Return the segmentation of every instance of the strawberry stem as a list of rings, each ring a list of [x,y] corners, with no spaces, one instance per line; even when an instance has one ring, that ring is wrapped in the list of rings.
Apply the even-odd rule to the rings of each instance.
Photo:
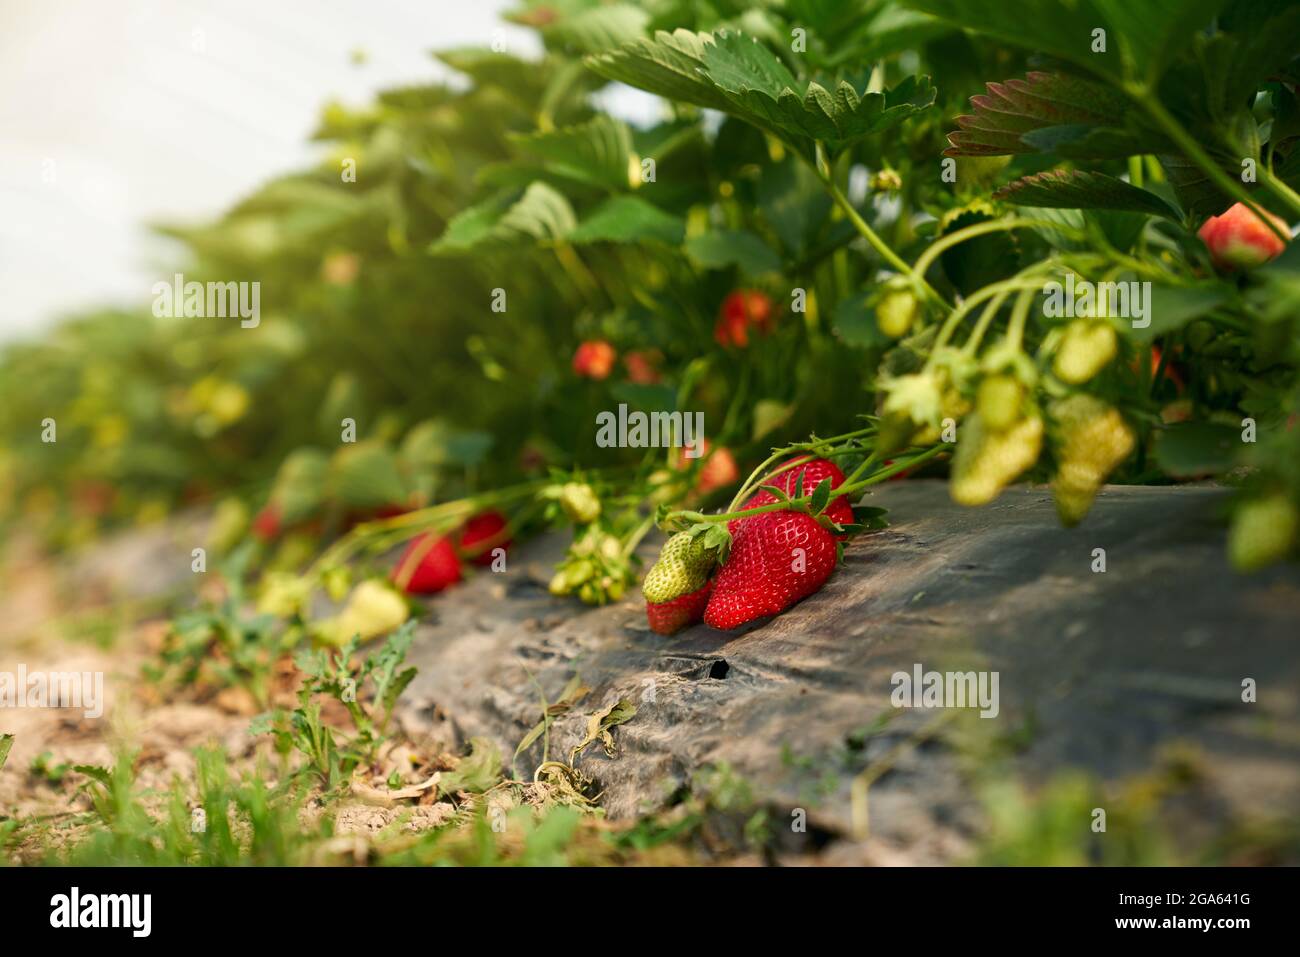
[[[856,230],[895,270],[909,279],[915,287],[945,309],[952,309],[951,305],[925,281],[924,277],[914,272],[911,266],[876,233],[859,213],[834,180],[822,145],[819,141],[815,146],[814,159],[810,165],[827,190],[830,196],[843,211]]]
[[[739,510],[732,510],[719,514],[708,514],[695,511],[674,511],[666,516],[664,524],[670,525],[676,522],[698,522],[715,523],[747,518],[775,511],[800,511],[811,515],[812,493],[786,502],[776,502]],[[834,496],[851,496],[895,475],[913,468],[951,448],[950,443],[940,443],[924,451],[897,461],[865,478],[858,481],[847,481],[833,491]],[[874,452],[867,462],[872,462]]]

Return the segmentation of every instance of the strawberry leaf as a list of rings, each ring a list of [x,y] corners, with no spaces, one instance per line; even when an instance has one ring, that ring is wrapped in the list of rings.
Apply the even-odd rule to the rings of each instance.
[[[888,510],[882,507],[855,505],[851,507],[854,515],[855,523],[866,529],[875,530],[887,528],[889,524],[885,516]]]
[[[828,476],[820,482],[812,494],[810,504],[811,514],[818,515],[823,513],[830,502],[832,490],[832,480]],[[803,477],[801,472],[800,479]]]
[[[618,50],[587,58],[587,64],[597,74],[665,97],[725,112],[772,134],[811,156],[814,142],[821,141],[833,155],[861,138],[890,128],[933,104],[936,95],[927,78],[907,77],[890,91],[870,92],[843,78],[826,84],[797,79],[779,58],[753,37],[732,29],[710,34],[679,29],[629,43]]]
[[[1123,210],[1161,216],[1177,221],[1180,217],[1171,206],[1155,194],[1103,173],[1081,171],[1050,170],[1018,179],[995,192],[994,197],[1016,205],[1036,207]]]
[[[485,245],[509,246],[523,242],[554,240],[564,238],[576,225],[574,213],[567,199],[552,187],[539,181],[529,185],[522,195],[511,203],[509,195],[500,195],[464,210],[450,220],[444,233],[430,248],[430,252],[436,255],[467,253]]]
[[[685,233],[685,225],[682,220],[637,197],[624,195],[611,197],[586,216],[566,237],[572,243],[579,245],[600,242],[625,243],[658,242],[676,246],[681,243]]]
[[[787,492],[783,489],[774,485],[761,485],[760,489],[768,492],[778,499],[778,501],[784,504],[789,504],[791,500]]]
[[[597,53],[612,49],[644,35],[652,14],[631,3],[614,3],[607,5],[593,6],[566,13],[542,27],[542,35],[548,46],[574,50],[583,53]]]
[[[1222,8],[1228,5],[1227,0],[1090,0],[1061,3],[1056,0],[904,0],[907,5],[978,33],[992,36],[1022,48],[1051,55],[1071,62],[1111,82],[1127,77],[1153,84],[1164,72],[1175,52],[1190,45],[1193,35],[1210,24]],[[1096,30],[1104,30],[1105,48],[1100,47]]]
[[[1114,53],[1096,54],[1092,52],[1092,30],[1105,25],[1090,0],[1062,4],[1057,0],[904,0],[904,6],[927,13],[978,34],[994,37],[1017,47],[1026,48],[1072,62],[1090,70],[1102,71],[1119,67]]]
[[[525,135],[514,134],[509,139],[524,159],[531,162],[538,171],[584,185],[617,192],[624,192],[630,188],[629,167],[633,153],[631,132],[625,123],[601,114],[588,122],[570,127]]]
[[[1076,158],[1117,158],[1144,152],[1158,152],[1167,147],[1162,137],[1124,128],[1124,117],[1131,109],[1126,98],[1102,84],[1061,73],[1031,72],[1025,78],[986,83],[987,93],[971,97],[974,113],[956,117],[959,130],[948,134],[950,146],[944,153],[950,156],[985,156],[1055,152]]]
[[[690,259],[702,269],[719,269],[738,266],[745,275],[752,276],[780,272],[781,258],[757,235],[749,231],[730,230],[704,233],[686,241],[685,250]]]

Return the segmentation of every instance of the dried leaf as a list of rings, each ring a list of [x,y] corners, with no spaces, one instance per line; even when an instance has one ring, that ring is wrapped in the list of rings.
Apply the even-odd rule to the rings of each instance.
[[[613,758],[617,753],[614,740],[609,729],[628,721],[635,715],[637,710],[634,704],[626,699],[621,699],[614,704],[593,713],[588,717],[587,732],[583,740],[571,750],[570,765],[593,742],[600,740],[607,756]]]

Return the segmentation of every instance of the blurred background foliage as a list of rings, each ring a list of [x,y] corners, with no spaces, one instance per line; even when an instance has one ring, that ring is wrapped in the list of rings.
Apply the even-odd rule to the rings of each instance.
[[[882,135],[855,139],[836,160],[835,173],[882,238],[909,260],[944,231],[1002,214],[993,188],[1060,164],[1055,153],[1026,151],[1011,157],[960,157],[956,184],[937,175],[953,122],[985,84],[1054,63],[1051,29],[1026,23],[1021,44],[1008,43],[1002,13],[971,35],[984,4],[863,0],[646,0],[525,0],[508,16],[540,33],[546,55],[532,62],[486,48],[437,51],[460,82],[390,90],[365,109],[325,108],[316,135],[330,153],[317,168],[271,181],[216,221],[195,228],[159,227],[189,251],[176,268],[188,281],[261,282],[261,323],[247,330],[235,319],[155,317],[148,308],[77,316],[40,340],[6,346],[0,363],[0,523],[24,519],[54,545],[82,541],[107,524],[154,520],[184,505],[235,495],[254,508],[280,483],[313,485],[303,516],[328,497],[342,510],[451,498],[545,471],[636,463],[665,453],[596,448],[595,414],[616,407],[703,410],[709,439],[750,464],[773,444],[852,429],[870,411],[882,357],[891,373],[915,368],[925,337],[896,348],[872,318],[881,263],[789,146],[734,117],[665,98],[659,123],[636,128],[600,108],[606,83],[585,60],[661,30],[739,30],[759,40],[801,78],[851,78],[859,89],[890,89],[924,73],[937,91],[937,103]],[[948,298],[997,280],[1069,243],[1041,230],[976,238],[945,255],[930,281]],[[1178,360],[1198,404],[1230,423],[1259,391],[1261,343]],[[1182,223],[1093,210],[1066,221],[1099,228],[1122,254],[1141,242],[1155,260],[1204,262],[1186,227],[1200,215],[1185,202]],[[1293,315],[1276,304],[1300,301],[1294,256],[1272,278],[1270,334],[1287,364],[1273,372],[1262,414],[1275,420],[1295,404]],[[719,343],[714,326],[722,302],[736,288],[769,295],[776,314],[771,333],[740,348]],[[1152,393],[1149,373],[1117,365],[1111,391],[1133,393],[1125,413],[1151,427],[1173,394]],[[571,361],[580,342],[611,342],[618,360],[606,379],[575,375]],[[1277,81],[1274,93],[1274,143],[1294,143],[1294,87]],[[1127,477],[1166,481],[1177,473],[1137,457]],[[1087,165],[1117,176],[1132,170],[1121,150]],[[1176,192],[1152,163],[1147,186],[1177,206]],[[340,422],[355,419],[360,445],[339,451]],[[1178,94],[1183,115],[1214,99]],[[1219,307],[1203,290],[1187,315]],[[1125,342],[1125,358],[1144,356],[1151,342]],[[1201,457],[1212,436],[1174,450]],[[41,441],[46,418],[57,423],[57,443]],[[806,291],[806,312],[791,308],[795,289]],[[791,52],[795,31],[805,31],[805,50]],[[1267,454],[1285,462],[1290,445]]]

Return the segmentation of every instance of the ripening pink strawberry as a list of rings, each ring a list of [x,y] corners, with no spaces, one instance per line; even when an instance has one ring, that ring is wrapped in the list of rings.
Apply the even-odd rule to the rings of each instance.
[[[590,340],[581,343],[574,354],[572,362],[573,371],[578,375],[596,380],[602,380],[608,377],[613,369],[617,358],[617,353],[611,344],[602,340]]]
[[[1237,203],[1220,215],[1208,218],[1197,234],[1205,243],[1216,268],[1223,271],[1255,268],[1271,260],[1282,252],[1287,244],[1265,222],[1242,203]],[[1289,227],[1281,218],[1265,212],[1265,216],[1280,229],[1283,235],[1289,235]]]
[[[656,384],[662,381],[658,366],[663,357],[657,350],[639,350],[627,353],[624,358],[624,363],[629,381],[636,384]]]
[[[739,479],[739,470],[734,456],[730,449],[724,446],[712,452],[712,445],[708,439],[703,439],[700,446],[700,456],[705,459],[693,490],[696,494],[706,495],[713,491],[732,485]],[[686,450],[682,449],[677,452],[674,462],[675,467],[680,470],[688,469],[695,460],[684,455]]]

